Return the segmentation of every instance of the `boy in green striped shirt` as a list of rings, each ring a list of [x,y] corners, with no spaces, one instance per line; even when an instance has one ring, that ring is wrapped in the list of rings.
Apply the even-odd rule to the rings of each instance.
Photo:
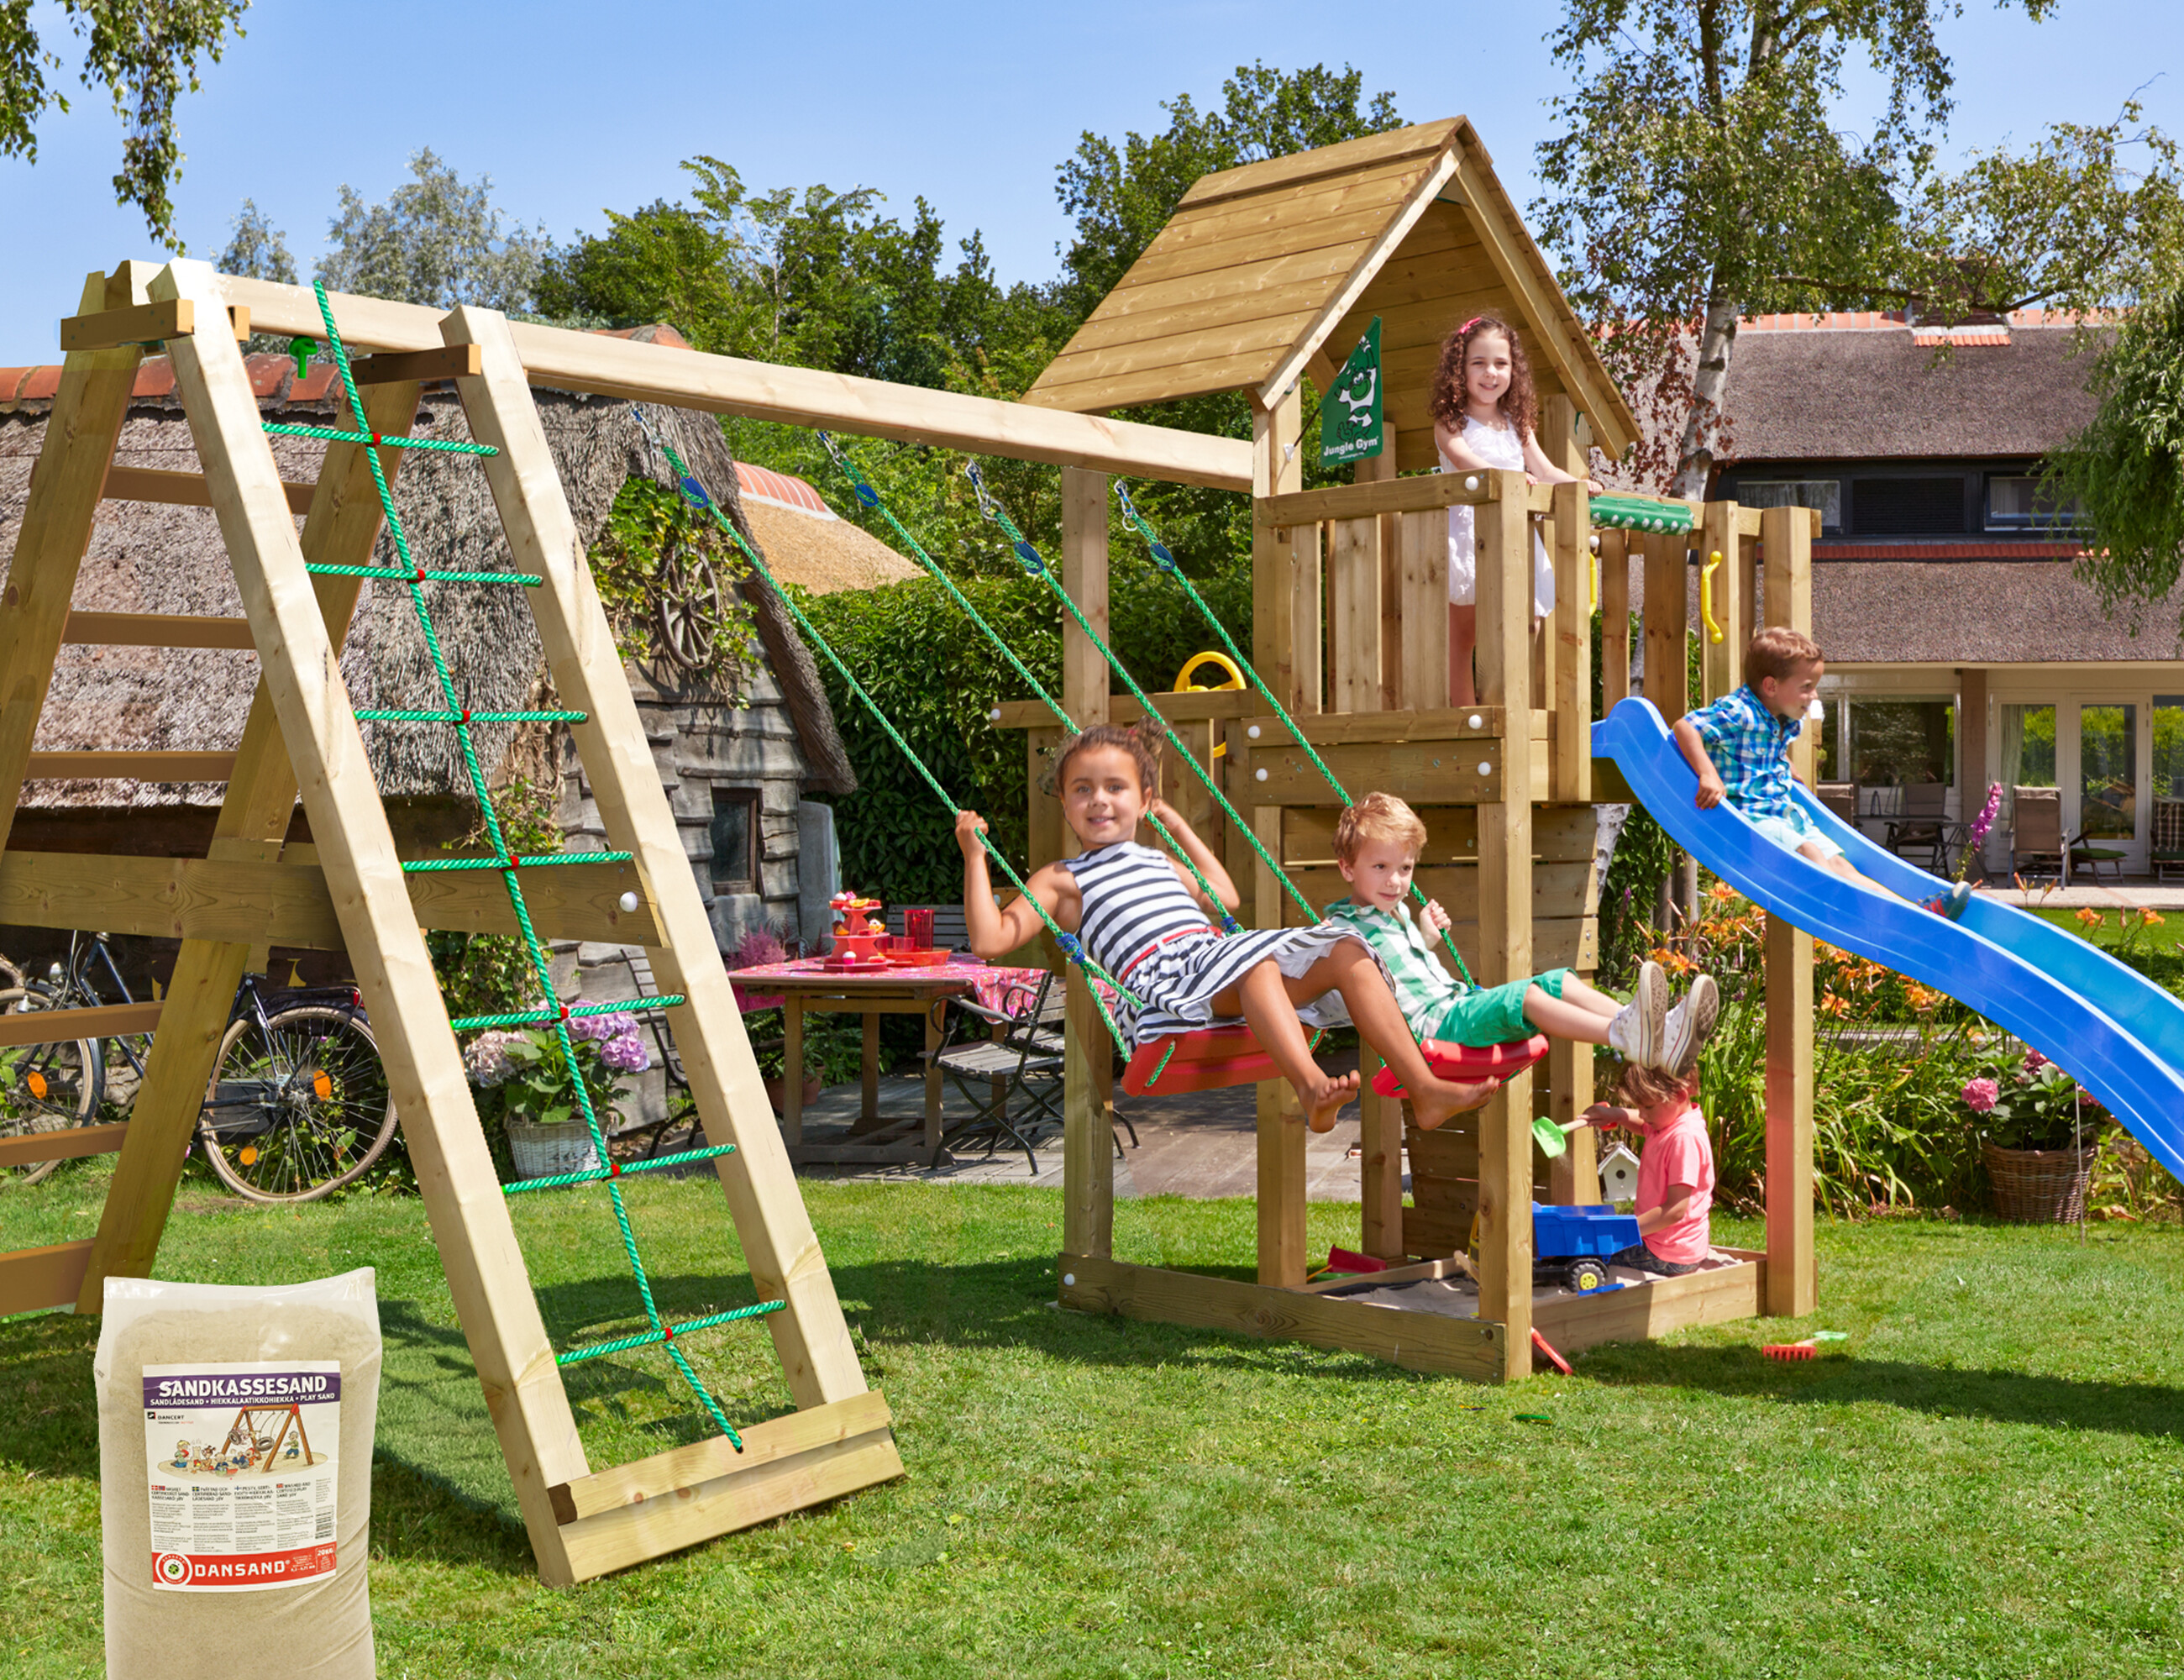
[[[1715,1025],[1719,998],[1711,976],[1698,976],[1685,999],[1669,1007],[1667,980],[1658,964],[1644,963],[1632,1003],[1623,1004],[1562,968],[1491,988],[1467,986],[1451,975],[1434,954],[1434,939],[1451,924],[1438,902],[1427,902],[1412,921],[1407,902],[1427,830],[1405,801],[1373,793],[1344,811],[1334,836],[1337,860],[1352,895],[1328,907],[1326,921],[1359,936],[1385,965],[1399,1007],[1417,1038],[1480,1048],[1529,1038],[1535,1032],[1610,1047],[1630,1064],[1675,1074],[1688,1071]]]

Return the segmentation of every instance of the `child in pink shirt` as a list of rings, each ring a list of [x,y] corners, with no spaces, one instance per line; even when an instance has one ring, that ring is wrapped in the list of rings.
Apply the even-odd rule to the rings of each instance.
[[[1708,1214],[1716,1175],[1706,1122],[1696,1100],[1696,1070],[1680,1076],[1631,1064],[1624,1069],[1618,1091],[1633,1107],[1597,1103],[1585,1116],[1596,1126],[1620,1126],[1639,1132],[1646,1139],[1640,1160],[1635,1203],[1641,1242],[1612,1256],[1609,1262],[1665,1277],[1693,1272],[1711,1251]]]

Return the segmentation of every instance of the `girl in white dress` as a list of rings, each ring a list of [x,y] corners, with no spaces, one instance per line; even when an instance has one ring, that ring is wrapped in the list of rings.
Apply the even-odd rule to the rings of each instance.
[[[1528,360],[1515,331],[1494,315],[1479,315],[1465,321],[1445,342],[1429,393],[1440,471],[1524,470],[1533,484],[1576,481],[1548,459],[1536,441],[1537,398]],[[1450,705],[1462,706],[1476,703],[1472,659],[1476,640],[1476,572],[1473,509],[1463,505],[1449,509]],[[1537,533],[1534,535],[1534,629],[1552,611],[1555,598],[1555,574]],[[1587,480],[1595,494],[1602,487]]]

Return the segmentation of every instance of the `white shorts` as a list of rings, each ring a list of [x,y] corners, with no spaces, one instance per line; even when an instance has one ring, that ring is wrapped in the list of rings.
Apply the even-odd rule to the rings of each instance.
[[[1793,806],[1788,816],[1778,815],[1749,815],[1748,820],[1768,839],[1790,851],[1799,852],[1808,846],[1818,848],[1822,860],[1842,855],[1842,848],[1809,822],[1802,810]]]

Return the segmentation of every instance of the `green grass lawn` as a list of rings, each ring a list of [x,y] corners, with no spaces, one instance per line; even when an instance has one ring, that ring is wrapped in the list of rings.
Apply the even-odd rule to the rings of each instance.
[[[2176,1227],[2064,1232],[1916,1221],[1820,1227],[1823,1313],[1804,1324],[1743,1323],[1585,1355],[1575,1376],[1490,1390],[1336,1354],[1059,1312],[1050,1300],[1061,1197],[1032,1188],[806,1185],[868,1372],[894,1406],[906,1480],[569,1592],[539,1587],[417,1201],[239,1210],[192,1188],[170,1227],[160,1275],[244,1284],[292,1280],[369,1262],[378,1268],[387,1354],[375,1474],[372,1592],[384,1677],[819,1675],[1803,1677],[2177,1675],[2184,1661],[2184,1235]],[[97,1321],[50,1316],[0,1325],[0,1661],[14,1680],[101,1672],[97,1426],[90,1377]],[[521,1199],[515,1213],[556,1342],[611,1332],[630,1321],[602,1197],[590,1190]],[[627,1192],[673,1313],[750,1299],[713,1188],[634,1180]],[[599,1360],[571,1382],[594,1464],[656,1449],[699,1427],[665,1359]],[[1117,1254],[1131,1260],[1240,1270],[1251,1250],[1250,1204],[1150,1200],[1117,1206]],[[103,1186],[102,1162],[0,1197],[0,1249],[89,1232]],[[762,1330],[741,1327],[691,1343],[736,1413],[755,1419],[786,1404]],[[1841,1352],[1806,1365],[1765,1362],[1757,1344],[1824,1326],[1849,1332]],[[1355,1209],[1314,1206],[1313,1245],[1355,1238]],[[1756,1242],[1753,1227],[1722,1221],[1717,1240]]]

